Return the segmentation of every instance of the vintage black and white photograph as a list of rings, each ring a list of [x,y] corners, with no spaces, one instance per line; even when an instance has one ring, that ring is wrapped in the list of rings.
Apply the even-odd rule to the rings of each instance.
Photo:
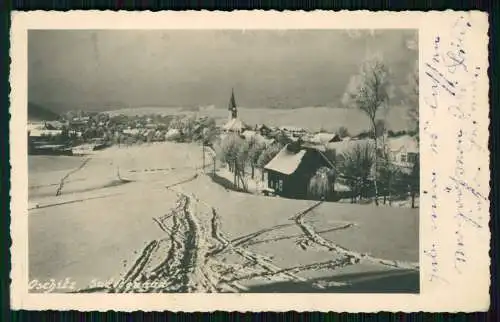
[[[418,29],[206,30],[28,30],[28,258],[29,292],[42,293],[419,293],[419,216],[420,182],[419,124],[419,52]]]

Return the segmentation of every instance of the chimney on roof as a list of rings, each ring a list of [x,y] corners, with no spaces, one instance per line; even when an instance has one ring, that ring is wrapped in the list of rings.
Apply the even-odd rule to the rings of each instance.
[[[302,146],[301,146],[300,142],[296,141],[294,142],[292,142],[288,143],[286,147],[288,151],[292,152],[293,153],[297,153],[301,150]]]

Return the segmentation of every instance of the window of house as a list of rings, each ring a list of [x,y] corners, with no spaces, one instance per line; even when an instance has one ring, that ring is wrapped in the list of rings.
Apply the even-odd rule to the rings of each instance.
[[[402,153],[400,157],[401,158],[401,162],[407,162],[407,155],[404,153]]]
[[[283,191],[283,180],[279,180],[279,185],[278,189],[279,191]]]
[[[418,162],[417,161],[418,156],[417,153],[408,153],[408,162],[414,163]]]

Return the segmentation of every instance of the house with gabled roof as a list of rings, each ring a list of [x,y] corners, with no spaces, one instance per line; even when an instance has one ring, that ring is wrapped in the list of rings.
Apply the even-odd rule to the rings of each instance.
[[[387,139],[387,143],[389,150],[391,154],[391,158],[394,163],[402,167],[410,168],[417,162],[419,162],[419,143],[417,139],[409,135],[405,135],[399,137],[391,138]]]
[[[299,142],[295,142],[286,145],[263,169],[267,174],[268,188],[273,190],[276,195],[291,198],[306,199],[308,194],[308,187],[311,179],[321,167],[326,167],[334,170],[334,166],[322,152],[316,149],[310,147],[304,146]]]

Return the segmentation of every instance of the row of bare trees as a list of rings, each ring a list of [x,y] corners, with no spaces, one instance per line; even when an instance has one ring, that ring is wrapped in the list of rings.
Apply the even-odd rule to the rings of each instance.
[[[364,198],[369,198],[374,195],[383,198],[383,204],[387,204],[391,205],[393,200],[402,199],[407,199],[410,194],[412,209],[416,206],[415,202],[416,196],[419,191],[419,163],[415,162],[411,169],[405,169],[398,165],[395,165],[387,148],[379,149],[376,154],[372,144],[368,143],[360,143],[355,145],[349,150],[343,153],[337,160],[337,169],[341,176],[342,180],[351,191],[351,202],[353,203]],[[378,162],[377,173],[372,173],[375,166],[375,162]],[[376,190],[374,183],[376,177],[378,185]]]
[[[251,137],[250,140],[246,140],[236,134],[229,134],[216,144],[216,152],[219,157],[220,161],[228,165],[229,170],[234,174],[233,182],[234,186],[246,190],[247,188],[244,178],[246,174],[245,172],[247,167],[250,167],[251,177],[253,180],[255,176],[255,169],[261,169],[261,180],[263,180],[263,173],[262,168],[279,152],[282,147],[282,145],[275,143],[267,145]]]

